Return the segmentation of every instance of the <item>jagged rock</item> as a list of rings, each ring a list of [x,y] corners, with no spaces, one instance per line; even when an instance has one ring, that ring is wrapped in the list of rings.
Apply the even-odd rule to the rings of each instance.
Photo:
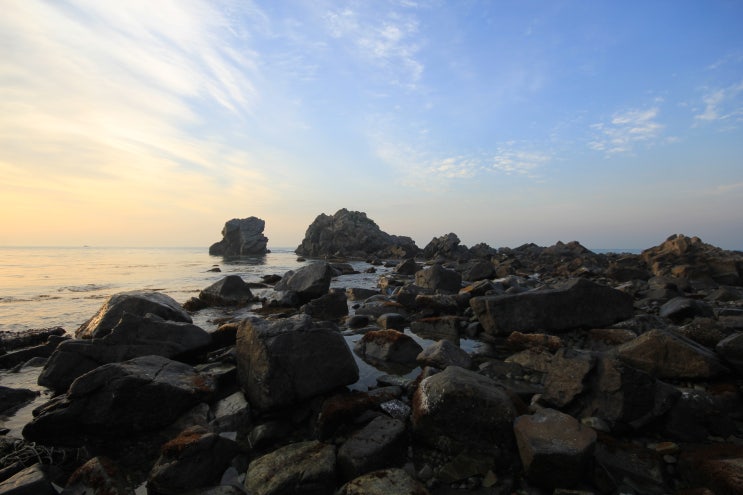
[[[378,361],[404,364],[415,363],[417,355],[422,351],[422,347],[410,336],[396,330],[378,330],[368,332],[358,341],[354,347],[354,352],[365,360]]]
[[[736,425],[730,417],[729,412],[720,407],[711,395],[701,390],[686,390],[681,395],[672,408],[666,415],[663,425],[663,432],[669,438],[680,441],[689,442],[700,442],[706,440],[709,436],[728,437],[736,432]]]
[[[468,267],[463,273],[462,278],[465,280],[472,282],[483,280],[491,279],[496,276],[496,272],[495,267],[492,262],[484,260],[480,260]]]
[[[60,327],[49,327],[51,328],[33,329],[29,329],[22,331],[0,331],[0,354],[18,349],[30,347],[44,344],[52,336],[63,336],[66,332],[64,328]]]
[[[440,258],[452,260],[466,260],[470,258],[470,254],[469,249],[465,246],[460,244],[460,240],[457,235],[453,233],[448,233],[437,238],[433,238],[423,250],[423,257],[430,260]]]
[[[418,265],[415,260],[411,258],[407,258],[399,263],[395,266],[394,271],[402,275],[413,275],[420,269]]]
[[[263,234],[265,226],[265,221],[256,217],[252,216],[244,219],[232,219],[226,222],[222,230],[222,240],[209,247],[209,255],[224,256],[259,255],[265,255],[268,251],[266,248],[268,240]]]
[[[263,410],[289,406],[319,394],[356,382],[359,377],[359,371],[346,342],[335,326],[327,322],[314,322],[307,314],[275,321],[267,321],[256,318],[248,318],[241,323],[237,336],[237,360],[240,385],[252,407]]]
[[[123,362],[103,365],[75,380],[65,395],[57,397],[40,408],[34,419],[23,428],[24,438],[50,445],[83,445],[87,438],[110,439],[158,429],[170,424],[195,405],[209,398],[214,391],[214,383],[195,372],[191,366],[158,356],[146,356]]]
[[[536,333],[537,334],[525,334],[517,331],[510,334],[506,340],[507,345],[512,349],[516,350],[533,349],[545,349],[551,352],[555,352],[564,345],[563,344],[562,339],[556,336]]]
[[[5,387],[0,385],[0,415],[4,416],[8,416],[12,414],[29,402],[36,398],[39,394],[39,392],[25,389]]]
[[[76,378],[104,364],[125,361],[142,356],[155,355],[173,359],[177,359],[206,348],[211,342],[211,336],[203,329],[190,323],[167,321],[153,314],[142,316],[125,312],[112,330],[103,337],[88,339],[77,339],[64,341],[55,350],[39,376],[38,383],[58,392],[64,392]]]
[[[334,273],[332,268],[328,263],[322,262],[316,262],[303,267],[295,271],[288,271],[274,287],[275,291],[290,291],[295,292],[303,303],[322,296],[328,293],[331,281]]]
[[[485,332],[494,335],[507,335],[514,331],[527,332],[541,331],[552,332],[562,332],[570,329],[608,326],[619,321],[632,317],[634,312],[632,298],[628,295],[610,287],[597,284],[585,279],[571,279],[553,289],[539,290],[516,294],[475,297],[470,300],[470,304]]]
[[[662,305],[658,314],[662,317],[668,318],[676,323],[680,323],[687,319],[691,319],[695,317],[712,317],[714,314],[711,307],[702,301],[684,297],[675,297]]]
[[[367,392],[358,392],[337,394],[330,397],[323,402],[316,424],[316,429],[319,440],[323,440],[328,438],[343,425],[353,423],[364,411],[375,410],[383,404],[401,397],[402,393],[402,388],[398,386],[389,386],[373,389]]]
[[[241,390],[237,391],[214,404],[212,408],[212,419],[209,425],[212,430],[216,432],[223,432],[245,430],[251,423],[250,406]]]
[[[37,463],[19,472],[8,479],[0,483],[0,495],[56,495],[57,493],[47,475],[44,468],[41,464]]]
[[[454,316],[442,316],[440,317],[423,318],[411,322],[411,331],[420,337],[433,340],[445,339],[459,346],[460,338],[460,330],[463,324],[466,320],[460,317]]]
[[[726,251],[703,242],[697,237],[688,237],[681,234],[669,236],[661,245],[644,250],[641,255],[643,259],[655,275],[670,275],[687,278],[692,281],[707,283],[738,286],[743,285],[743,253]]]
[[[61,494],[66,495],[83,495],[94,494],[117,495],[134,495],[133,489],[129,488],[124,474],[120,468],[110,459],[106,457],[96,456],[86,462],[76,470],[70,477],[66,487]]]
[[[388,417],[378,416],[363,428],[352,435],[348,439],[339,449],[337,455],[337,460],[339,471],[344,479],[350,480],[374,470],[396,466],[403,463],[407,453],[407,439],[405,423]]]
[[[445,268],[439,264],[434,264],[429,268],[421,270],[415,273],[415,285],[436,292],[454,294],[458,293],[461,288],[462,282],[461,275],[457,272]]]
[[[659,378],[708,378],[720,375],[728,371],[714,352],[681,335],[666,330],[651,330],[618,348],[618,354],[622,361]]]
[[[148,492],[160,495],[179,495],[194,488],[205,487],[217,484],[226,469],[239,450],[237,444],[233,441],[211,432],[202,427],[196,426],[182,431],[177,437],[169,441],[162,447],[160,456],[155,463],[149,475],[147,482]]]
[[[402,469],[396,468],[375,471],[359,477],[349,482],[342,486],[336,495],[429,495],[428,490],[420,483],[411,477],[407,472]]]
[[[558,408],[562,408],[568,405],[588,387],[586,383],[588,375],[594,369],[595,359],[589,352],[562,348],[556,352],[551,361],[544,383],[545,391],[542,397],[544,402]]]
[[[514,423],[514,431],[520,456],[524,467],[526,478],[532,483],[546,488],[569,487],[578,484],[586,473],[594,450],[597,436],[594,430],[583,425],[573,417],[553,409],[543,409],[532,415],[519,416]]]
[[[300,312],[307,314],[316,319],[325,320],[338,320],[349,314],[346,292],[342,289],[334,289],[319,297],[308,302],[300,308]]]
[[[456,454],[464,450],[475,451],[493,455],[504,461],[511,455],[511,450],[514,445],[512,424],[516,416],[516,409],[509,395],[491,379],[469,370],[454,366],[450,366],[441,372],[423,379],[414,395],[412,422],[414,435],[427,445],[451,454]]]
[[[199,293],[199,299],[209,305],[222,306],[241,306],[256,300],[251,291],[248,284],[238,275],[228,275],[203,290]]]
[[[304,239],[295,251],[299,256],[315,257],[334,256],[366,258],[370,257],[389,258],[406,258],[415,256],[420,250],[411,238],[391,235],[381,231],[374,221],[368,218],[364,212],[350,211],[344,208],[332,215],[320,214],[307,229]]]
[[[245,481],[245,487],[250,495],[265,495],[300,494],[314,495],[333,493],[336,481],[336,460],[335,447],[315,441],[308,441],[287,445],[250,462]]]
[[[605,434],[599,434],[594,453],[594,461],[597,467],[595,471],[594,482],[600,493],[616,493],[621,486],[630,487],[634,493],[653,495],[663,495],[674,492],[669,486],[664,463],[660,454],[654,451],[636,444],[615,439]]]
[[[415,295],[414,306],[429,316],[452,315],[459,315],[469,307],[469,300],[472,295],[468,293],[450,294],[428,294],[420,293]],[[398,302],[400,299],[398,294],[397,296]]]
[[[57,335],[50,335],[46,343],[41,345],[16,350],[0,355],[0,369],[12,368],[35,358],[49,358],[57,348],[60,343],[70,339],[70,337],[66,335],[61,336]]]
[[[465,351],[447,339],[442,339],[425,348],[416,358],[418,363],[422,366],[432,366],[443,370],[449,366],[457,366],[467,369],[471,368],[473,364],[471,356]]]
[[[163,293],[146,291],[130,291],[116,294],[108,298],[96,314],[90,319],[79,327],[75,333],[75,337],[84,339],[105,337],[117,325],[125,312],[142,316],[151,313],[164,319],[179,322],[192,323],[192,319],[188,314],[175,300]]]

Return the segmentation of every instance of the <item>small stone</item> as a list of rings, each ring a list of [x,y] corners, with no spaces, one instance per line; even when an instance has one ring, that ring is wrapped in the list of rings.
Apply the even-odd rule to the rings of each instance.
[[[661,442],[652,447],[656,452],[662,455],[674,455],[679,453],[680,449],[679,445],[674,442]]]
[[[498,482],[498,478],[496,474],[491,470],[489,470],[484,477],[482,481],[482,486],[485,488],[489,488],[495,486]]]
[[[668,464],[676,464],[678,461],[676,457],[671,455],[663,455],[663,460]]]

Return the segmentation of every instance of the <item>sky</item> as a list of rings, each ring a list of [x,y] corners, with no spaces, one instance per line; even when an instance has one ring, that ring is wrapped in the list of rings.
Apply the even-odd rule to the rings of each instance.
[[[484,242],[494,247],[577,241],[590,248],[648,248],[679,232],[727,249],[743,250],[743,6],[742,0],[600,1],[246,0],[4,0],[0,26],[0,245],[207,246],[219,240],[226,220],[256,216],[265,220],[269,247],[297,247],[315,216],[344,208],[365,212],[386,233],[411,236],[421,248],[434,238],[454,231],[466,246]]]

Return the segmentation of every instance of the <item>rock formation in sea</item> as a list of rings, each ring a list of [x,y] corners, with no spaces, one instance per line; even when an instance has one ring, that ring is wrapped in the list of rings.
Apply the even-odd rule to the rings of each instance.
[[[307,229],[304,239],[295,251],[298,255],[310,257],[348,257],[365,258],[372,257],[401,259],[415,256],[421,251],[410,237],[391,235],[381,230],[375,222],[367,217],[366,213],[348,210],[344,208],[339,210],[333,215],[320,214]]]
[[[268,240],[263,234],[265,226],[265,221],[256,217],[252,216],[244,219],[233,219],[226,222],[222,232],[223,239],[209,247],[209,254],[220,256],[263,255],[269,252],[266,248]]]
[[[458,493],[687,494],[743,493],[743,253],[723,250],[679,234],[640,254],[594,254],[576,241],[545,247],[528,244],[515,248],[464,250],[453,233],[433,241],[430,260],[389,260],[378,279],[378,290],[350,286],[340,265],[317,261],[284,275],[249,317],[225,307],[224,324],[209,334],[188,321],[163,298],[145,298],[138,292],[114,295],[91,321],[92,336],[78,332],[77,338],[30,348],[22,357],[52,355],[40,377],[55,393],[2,389],[0,395],[15,412],[31,401],[45,399],[24,428],[25,440],[0,436],[0,493],[55,493],[52,482],[68,493],[130,493],[145,484],[150,495],[182,493],[276,495],[286,493],[429,495]],[[212,287],[223,299],[233,283]]]

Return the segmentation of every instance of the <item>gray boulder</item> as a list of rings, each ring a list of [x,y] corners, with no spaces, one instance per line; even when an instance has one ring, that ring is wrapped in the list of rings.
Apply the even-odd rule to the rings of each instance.
[[[321,296],[308,302],[299,309],[302,313],[307,314],[316,319],[325,320],[338,320],[349,314],[346,292],[342,289],[334,289]]]
[[[204,487],[218,484],[222,475],[239,450],[237,443],[222,436],[211,432],[200,426],[195,426],[182,431],[178,436],[165,444],[161,450],[161,454],[150,472],[147,482],[148,492],[160,495],[179,495],[195,488]]]
[[[508,394],[491,379],[469,370],[454,366],[450,366],[443,371],[422,380],[414,395],[412,421],[414,435],[424,443],[450,454],[456,454],[464,450],[477,451],[505,460],[514,445],[513,430],[513,422],[516,417],[516,409]]]
[[[239,382],[250,404],[257,409],[264,410],[287,407],[309,398],[355,382],[359,379],[359,370],[348,346],[336,327],[326,322],[314,323],[308,315],[300,315],[273,322],[250,317],[242,322],[237,333],[237,358]]]
[[[458,366],[462,368],[468,369],[472,367],[473,363],[471,356],[465,351],[447,339],[442,339],[425,348],[417,357],[417,362],[422,366],[430,366],[441,369],[444,369],[450,366]]]
[[[470,304],[485,332],[494,335],[507,335],[514,331],[527,332],[543,331],[548,332],[562,332],[572,329],[608,326],[612,324],[632,317],[634,312],[631,296],[610,287],[597,284],[586,279],[579,278],[569,280],[553,289],[538,290],[515,294],[475,297],[470,300]]]
[[[736,373],[743,375],[743,332],[736,332],[721,340],[715,347],[716,352],[732,367],[738,372]]]
[[[709,378],[726,373],[728,370],[713,351],[679,334],[668,331],[655,329],[645,333],[619,347],[618,354],[622,361],[661,379],[668,378],[678,379],[683,378],[692,379]]]
[[[456,234],[452,233],[448,233],[437,238],[433,238],[426,246],[423,250],[423,255],[427,260],[441,258],[452,260],[465,260],[470,258],[470,250],[465,246],[460,244],[460,240]]]
[[[338,450],[337,459],[339,470],[345,480],[350,480],[368,472],[388,467],[393,467],[404,462],[407,452],[407,442],[406,427],[404,422],[384,416],[378,416],[363,428],[352,435]]]
[[[662,305],[659,311],[660,316],[669,319],[675,323],[680,323],[688,319],[698,317],[714,317],[713,309],[705,302],[694,299],[683,297],[675,297]]]
[[[0,482],[0,494],[5,495],[56,495],[57,491],[55,490],[42,465],[37,463],[17,473],[8,479]]]
[[[410,336],[396,330],[383,330],[369,331],[358,341],[354,347],[354,352],[364,359],[373,362],[379,361],[386,362],[404,364],[415,364],[417,355],[422,351],[422,347]]]
[[[304,303],[324,295],[328,292],[334,272],[332,268],[328,263],[322,262],[316,262],[303,267],[295,271],[288,271],[274,287],[275,291],[290,291],[296,293],[300,300]]]
[[[422,318],[412,322],[410,327],[412,332],[421,337],[426,339],[435,340],[445,339],[459,346],[461,328],[467,322],[464,318],[456,316],[441,316],[439,317]]]
[[[415,256],[420,250],[411,238],[402,236],[394,236],[381,231],[374,221],[368,218],[364,212],[350,211],[344,208],[332,215],[320,214],[307,229],[304,239],[295,251],[299,256],[316,257],[333,256],[365,258],[371,256],[383,258],[406,258]]]
[[[397,468],[392,468],[372,472],[359,477],[343,485],[336,495],[428,495],[429,493],[425,486],[411,477],[405,470]]]
[[[108,298],[96,314],[89,320],[80,326],[75,333],[76,338],[99,338],[108,334],[118,323],[124,312],[143,316],[149,313],[159,316],[164,319],[180,322],[192,323],[192,319],[188,314],[175,300],[163,293],[148,291],[130,291],[116,294]]]
[[[66,340],[59,345],[50,358],[38,378],[38,384],[59,392],[65,392],[76,378],[104,364],[125,361],[142,356],[155,355],[173,359],[179,359],[204,349],[211,343],[211,337],[206,331],[191,323],[167,321],[153,314],[142,316],[125,312],[121,318],[108,334],[99,338]]]
[[[439,264],[434,264],[429,268],[421,270],[415,273],[415,285],[427,289],[438,292],[454,294],[458,293],[462,286],[462,278],[459,273],[445,268]]]
[[[256,300],[251,291],[248,284],[238,275],[228,275],[215,283],[204,289],[199,294],[199,299],[208,305],[223,306],[241,306]]]
[[[266,247],[268,240],[263,234],[265,226],[265,221],[256,217],[251,216],[243,219],[233,219],[226,222],[222,230],[222,240],[209,247],[209,255],[226,256],[255,255],[265,255],[268,251]]]
[[[583,425],[573,417],[553,409],[543,409],[532,415],[519,416],[514,423],[514,431],[526,478],[532,483],[547,488],[564,488],[574,486],[584,478],[594,451],[597,436],[594,430]]]
[[[250,495],[279,495],[286,494],[309,495],[332,494],[336,483],[336,455],[334,446],[315,441],[306,441],[287,445],[254,460],[249,465],[245,481],[245,487]]]
[[[22,429],[25,439],[41,442],[47,445],[83,445],[88,438],[111,439],[159,429],[172,423],[182,414],[197,404],[208,399],[214,393],[214,385],[209,378],[196,373],[191,366],[158,356],[146,356],[123,362],[103,365],[75,380],[65,395],[57,397],[40,408],[38,415]]]

